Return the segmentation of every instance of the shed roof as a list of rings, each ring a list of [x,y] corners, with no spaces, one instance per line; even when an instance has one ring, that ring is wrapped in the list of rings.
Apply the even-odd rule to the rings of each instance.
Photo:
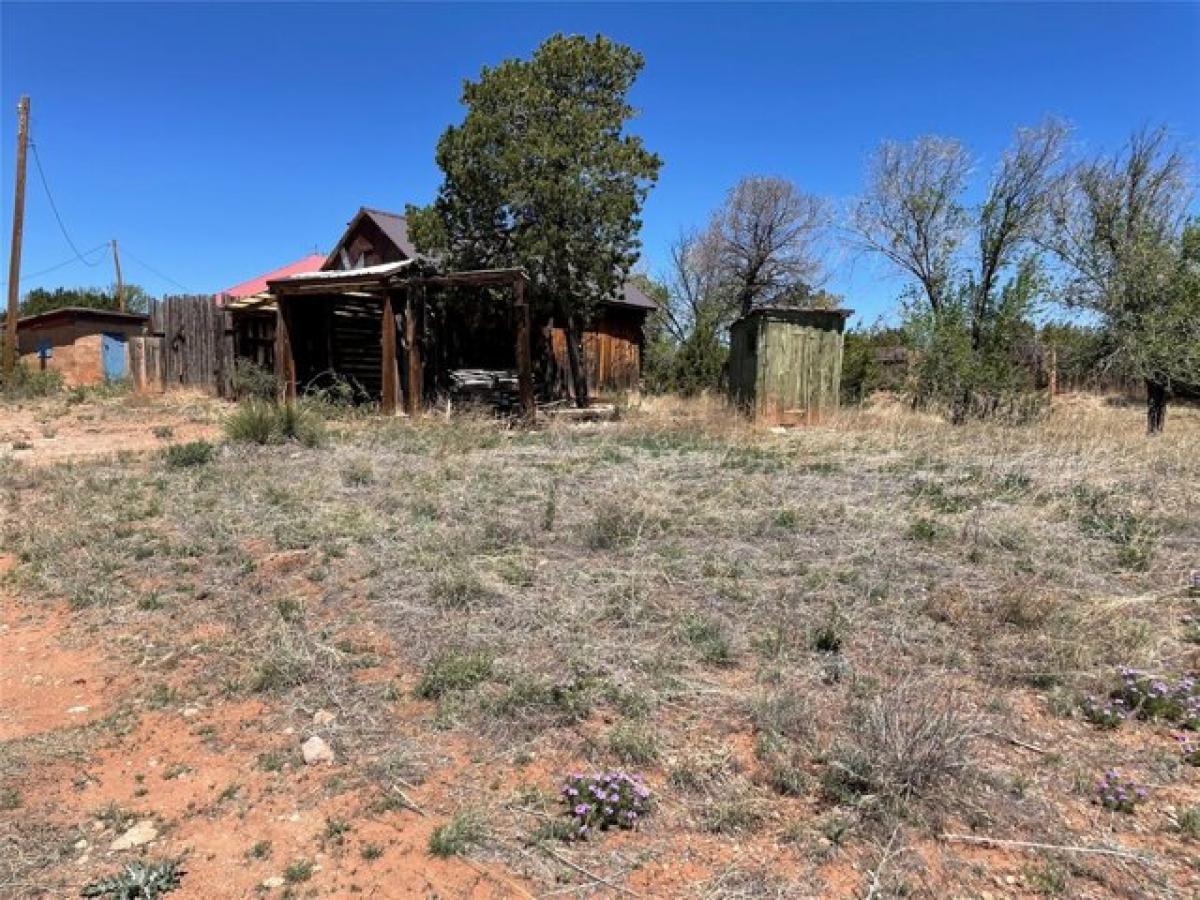
[[[136,324],[145,323],[149,317],[144,314],[89,307],[63,307],[20,318],[17,321],[18,330],[48,326],[56,323],[61,320],[71,320],[88,319],[98,323],[127,324]]]

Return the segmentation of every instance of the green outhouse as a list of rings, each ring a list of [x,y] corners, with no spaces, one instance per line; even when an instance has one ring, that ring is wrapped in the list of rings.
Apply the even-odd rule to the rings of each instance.
[[[772,424],[812,423],[838,407],[845,323],[853,310],[802,309],[787,307],[759,307],[735,321],[731,327],[728,385],[732,401],[757,421]]]

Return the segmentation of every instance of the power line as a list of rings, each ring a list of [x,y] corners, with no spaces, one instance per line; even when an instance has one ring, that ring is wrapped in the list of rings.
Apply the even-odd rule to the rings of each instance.
[[[190,289],[186,286],[159,271],[129,251],[127,245],[123,249],[124,255],[140,265],[147,270],[161,279],[185,291],[190,292]]]
[[[19,283],[50,273],[78,261],[78,257],[74,256],[73,257],[42,270],[35,272],[23,275],[19,278]],[[84,257],[90,256],[100,251],[108,250],[108,244],[102,244],[90,250],[84,251],[81,255]],[[96,265],[100,262],[98,261],[89,265]]]
[[[99,259],[95,262],[88,262],[80,252],[68,232],[51,193],[45,173],[41,163],[36,142],[30,141],[36,166],[51,208],[64,238],[79,260],[89,266],[99,265]]]

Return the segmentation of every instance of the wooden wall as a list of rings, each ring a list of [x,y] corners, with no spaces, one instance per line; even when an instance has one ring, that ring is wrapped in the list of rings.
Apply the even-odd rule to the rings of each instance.
[[[167,296],[152,304],[150,310],[150,331],[162,337],[161,347],[163,380],[166,387],[185,386],[206,389],[220,396],[231,396],[234,359],[233,334],[228,312],[216,304],[210,295]]]
[[[843,320],[840,315],[817,313],[805,316],[798,312],[777,314],[755,313],[736,321],[732,327],[729,369],[730,392],[734,402],[751,413],[757,421],[781,424],[812,422],[838,407],[843,353]]]
[[[640,390],[644,311],[615,307],[602,307],[582,337],[583,353],[589,393],[592,397],[601,397]],[[548,327],[552,363],[552,392],[562,396],[572,396],[570,381],[565,329],[552,323]]]

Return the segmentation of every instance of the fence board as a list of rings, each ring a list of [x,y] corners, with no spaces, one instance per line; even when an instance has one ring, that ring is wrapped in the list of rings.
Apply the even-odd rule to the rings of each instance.
[[[232,329],[228,312],[217,306],[212,297],[205,295],[166,296],[150,305],[150,321],[152,332],[160,338],[162,382],[168,387],[182,386],[202,388],[221,396],[231,396],[234,358]]]

